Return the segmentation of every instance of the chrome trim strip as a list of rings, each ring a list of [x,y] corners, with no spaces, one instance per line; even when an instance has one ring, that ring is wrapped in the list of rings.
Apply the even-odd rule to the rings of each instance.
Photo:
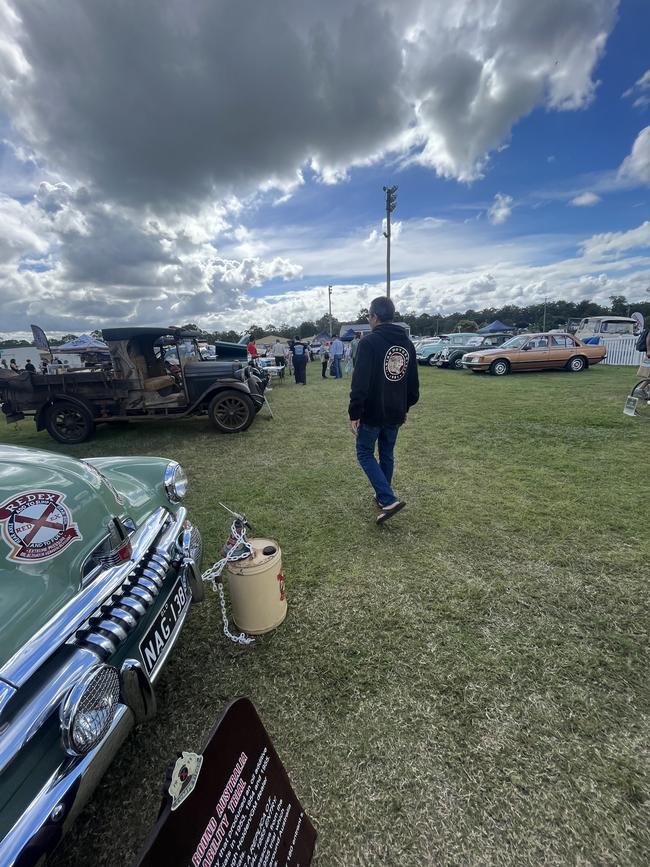
[[[152,545],[166,522],[172,515],[165,509],[161,507],[143,522],[132,538],[132,560],[101,572],[95,580],[84,588],[72,599],[21,648],[5,664],[0,671],[0,677],[15,687],[21,687],[28,679],[61,644],[75,630],[119,587]],[[173,527],[184,522],[187,511],[182,507],[172,523]]]
[[[0,718],[2,715],[3,710],[9,701],[13,696],[17,692],[15,688],[5,683],[0,682]]]
[[[78,814],[133,725],[133,715],[127,706],[119,704],[110,729],[100,744],[86,756],[71,765],[65,763],[48,779],[32,802],[6,836],[0,842],[0,864],[4,867],[14,867],[19,862],[21,854],[45,826],[60,822],[66,824]],[[75,798],[68,810],[55,819],[53,813],[60,804],[65,803],[65,796],[70,791],[75,792]],[[48,838],[58,843],[56,835],[43,835],[43,841]],[[50,854],[45,845],[43,854]]]

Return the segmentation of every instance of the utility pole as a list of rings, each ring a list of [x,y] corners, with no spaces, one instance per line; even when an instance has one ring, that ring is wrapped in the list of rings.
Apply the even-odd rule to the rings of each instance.
[[[543,330],[545,333],[546,329],[546,324],[547,302],[547,298],[546,295],[544,299],[543,316]]]
[[[331,304],[332,286],[331,283],[328,287],[328,295],[329,317],[329,326],[330,336],[333,337],[332,328],[332,309]]]
[[[396,194],[398,187],[396,184],[391,187],[383,186],[383,190],[386,194],[386,219],[387,223],[385,232],[383,233],[387,241],[386,272],[386,293],[388,298],[390,298],[390,258],[391,236],[391,214],[394,210],[396,206]]]

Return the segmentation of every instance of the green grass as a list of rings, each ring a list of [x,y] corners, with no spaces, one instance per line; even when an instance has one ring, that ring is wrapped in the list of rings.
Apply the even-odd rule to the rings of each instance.
[[[288,382],[272,391],[273,422],[262,413],[247,435],[216,436],[202,419],[157,426],[101,427],[94,442],[63,450],[26,422],[1,432],[3,439],[75,454],[160,454],[181,460],[192,479],[188,508],[204,534],[209,562],[217,557],[229,527],[218,500],[246,513],[261,534],[279,539],[283,552],[290,611],[284,626],[243,650],[224,640],[215,595],[193,611],[158,687],[159,715],[130,737],[86,810],[53,860],[56,867],[129,865],[155,819],[165,769],[178,749],[197,749],[226,700],[243,693],[253,698],[319,834],[316,863],[322,867],[362,865],[646,865],[650,855],[650,731],[648,559],[648,425],[621,413],[635,371],[601,366],[582,374],[523,374],[502,379],[422,368],[422,397],[398,441],[395,486],[409,508],[382,528],[375,526],[371,491],[355,460],[353,439],[346,426],[348,380],[322,382],[313,364],[304,390]]]

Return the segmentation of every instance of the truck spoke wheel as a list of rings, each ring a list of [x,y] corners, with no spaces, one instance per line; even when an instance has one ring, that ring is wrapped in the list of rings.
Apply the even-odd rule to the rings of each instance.
[[[255,416],[255,409],[252,400],[245,394],[233,390],[223,392],[215,396],[211,402],[208,411],[209,418],[213,425],[222,432],[231,433],[243,431],[249,427]]]
[[[46,409],[46,427],[51,437],[59,442],[67,444],[75,444],[83,442],[90,438],[94,432],[95,426],[93,419],[89,411],[83,407],[67,401],[58,401]]]

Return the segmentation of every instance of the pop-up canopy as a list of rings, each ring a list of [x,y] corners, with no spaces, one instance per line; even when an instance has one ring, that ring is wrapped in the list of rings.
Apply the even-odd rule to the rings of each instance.
[[[512,327],[506,325],[498,320],[496,320],[490,324],[485,326],[477,331],[479,333],[484,334],[488,333],[499,332],[508,332],[513,331]]]
[[[89,335],[84,334],[67,342],[60,346],[54,348],[57,353],[74,353],[78,354],[89,353],[102,353],[109,354],[108,346],[103,342]]]

